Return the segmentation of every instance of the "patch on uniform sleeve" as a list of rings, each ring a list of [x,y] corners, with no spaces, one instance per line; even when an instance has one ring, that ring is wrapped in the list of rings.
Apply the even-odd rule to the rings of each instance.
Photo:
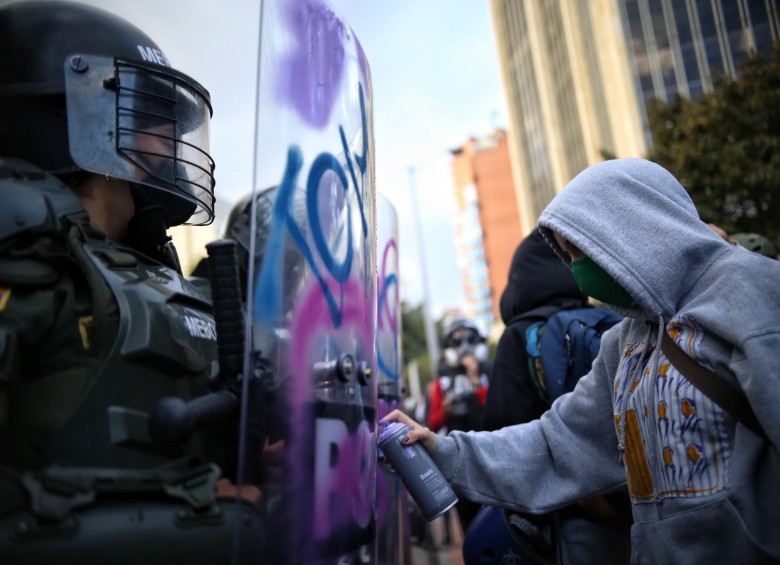
[[[11,295],[11,289],[6,287],[7,288],[0,288],[0,311],[4,310],[8,302]]]
[[[83,346],[85,350],[90,350],[90,341],[89,336],[91,327],[93,323],[93,316],[85,316],[79,318],[78,323]]]

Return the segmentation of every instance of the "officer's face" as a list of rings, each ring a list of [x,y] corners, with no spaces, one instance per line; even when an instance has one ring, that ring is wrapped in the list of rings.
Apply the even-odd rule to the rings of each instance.
[[[162,163],[172,163],[175,156],[175,151],[173,138],[175,132],[172,124],[165,124],[146,129],[143,133],[138,135],[136,142],[137,148],[140,152],[138,156],[150,171],[158,173]]]
[[[129,183],[123,180],[111,179],[101,175],[90,175],[85,183],[77,193],[90,218],[90,222],[104,232],[111,239],[115,241],[121,241],[126,235],[129,222],[135,213],[135,207]]]

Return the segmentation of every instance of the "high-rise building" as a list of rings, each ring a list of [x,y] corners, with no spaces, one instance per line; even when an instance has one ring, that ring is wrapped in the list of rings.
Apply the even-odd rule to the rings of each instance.
[[[677,95],[692,96],[711,90],[715,71],[735,76],[739,60],[752,53],[769,53],[772,42],[780,38],[777,0],[490,0],[502,75],[509,111],[509,140],[520,215],[525,225],[533,224],[547,203],[581,170],[608,157],[646,156],[651,142],[646,125],[647,103],[653,99],[669,100]]]
[[[621,17],[626,38],[632,48],[632,74],[641,98],[640,108],[653,99],[668,101],[679,95],[691,98],[712,90],[714,73],[720,73],[736,77],[738,62],[749,54],[760,53],[770,57],[772,42],[780,37],[780,24],[777,0],[698,0],[678,1],[620,0]]]
[[[524,234],[517,207],[506,132],[502,130],[498,130],[479,138],[471,138],[463,145],[451,151],[456,213],[455,224],[455,235],[459,269],[461,273],[467,302],[464,309],[467,316],[480,326],[484,332],[491,332],[500,316],[498,303],[506,283],[513,252]]]

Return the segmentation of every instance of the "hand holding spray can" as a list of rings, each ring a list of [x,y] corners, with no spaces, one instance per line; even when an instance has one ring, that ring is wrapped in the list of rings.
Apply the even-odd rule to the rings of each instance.
[[[418,443],[408,446],[402,445],[399,440],[412,430],[406,424],[395,422],[386,426],[381,432],[378,439],[379,447],[395,470],[400,476],[407,489],[428,521],[432,521],[457,503],[458,499],[439,469],[423,446]]]

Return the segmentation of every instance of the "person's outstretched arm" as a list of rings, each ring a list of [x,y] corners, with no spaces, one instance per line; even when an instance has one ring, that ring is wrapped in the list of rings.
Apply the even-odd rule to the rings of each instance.
[[[601,352],[590,374],[582,378],[573,392],[560,397],[541,419],[491,432],[454,432],[445,437],[439,436],[395,410],[385,419],[402,421],[412,428],[408,435],[408,442],[420,441],[431,454],[443,473],[461,496],[480,503],[508,507],[535,513],[543,513],[562,507],[589,496],[619,490],[625,483],[625,470],[619,460],[613,414],[612,393],[612,378],[617,366],[618,331],[611,331],[604,335]]]

